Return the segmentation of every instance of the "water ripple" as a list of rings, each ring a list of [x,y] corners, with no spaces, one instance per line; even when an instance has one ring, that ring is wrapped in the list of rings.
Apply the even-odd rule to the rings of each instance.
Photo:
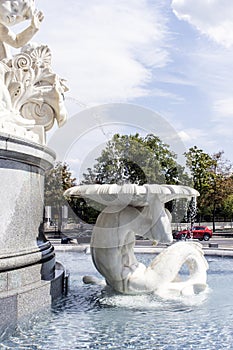
[[[133,296],[118,295],[109,291],[104,290],[99,286],[88,286],[82,284],[82,275],[87,274],[96,274],[89,256],[75,253],[61,253],[59,258],[71,271],[70,291],[67,297],[59,300],[49,309],[32,316],[30,320],[20,325],[11,336],[1,340],[0,349],[4,350],[36,350],[111,349],[119,350],[126,349],[146,350],[150,349],[167,350],[181,350],[200,349],[211,350],[232,349],[233,339],[233,331],[231,327],[233,320],[232,294],[233,290],[233,279],[231,273],[231,263],[226,259],[213,259],[210,264],[211,272],[208,276],[209,290],[201,300],[189,298],[188,299],[164,300],[152,294]]]

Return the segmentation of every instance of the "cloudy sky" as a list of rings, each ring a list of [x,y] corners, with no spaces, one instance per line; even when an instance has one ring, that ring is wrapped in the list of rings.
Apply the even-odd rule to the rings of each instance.
[[[70,90],[66,95],[67,107],[70,118],[89,107],[117,102],[134,104],[159,113],[179,135],[187,148],[196,145],[211,154],[220,150],[225,150],[225,157],[233,161],[232,143],[233,115],[233,0],[78,0],[36,0],[37,7],[44,12],[45,18],[40,31],[35,37],[35,41],[48,44],[53,54],[53,68],[61,77],[66,78]]]

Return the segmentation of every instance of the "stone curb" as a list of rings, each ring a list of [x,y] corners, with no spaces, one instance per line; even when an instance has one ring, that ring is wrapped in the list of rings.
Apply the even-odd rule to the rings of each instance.
[[[60,245],[54,245],[55,251],[58,252],[77,252],[89,254],[90,252],[90,245],[88,244],[79,244],[81,245],[71,244],[64,245],[58,244]],[[207,248],[203,248],[204,255],[207,256],[229,257],[233,257],[233,248],[223,249],[219,248],[211,249]],[[157,254],[162,252],[165,248],[166,247],[152,247],[138,246],[134,248],[135,253],[153,254]]]

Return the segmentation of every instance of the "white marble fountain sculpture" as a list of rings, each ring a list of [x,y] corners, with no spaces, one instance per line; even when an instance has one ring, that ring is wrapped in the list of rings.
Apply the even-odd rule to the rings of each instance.
[[[128,294],[138,294],[152,292],[163,297],[167,295],[193,295],[205,290],[206,286],[208,265],[203,253],[201,244],[193,242],[179,242],[171,245],[159,254],[148,267],[137,261],[134,251],[135,235],[139,235],[159,242],[172,243],[171,215],[164,205],[168,201],[179,198],[190,198],[198,196],[198,192],[189,187],[172,185],[147,185],[139,186],[134,184],[116,185],[106,185],[83,185],[72,187],[63,194],[67,197],[77,196],[91,199],[106,206],[98,218],[91,237],[91,252],[93,261],[96,268],[105,279],[107,284],[111,286],[117,292]],[[185,280],[181,280],[179,273],[184,264],[188,265],[189,275]],[[95,280],[86,276],[83,282],[90,283]]]
[[[8,133],[34,141],[43,144],[45,143],[45,131],[47,131],[53,126],[55,118],[59,126],[63,125],[66,120],[67,115],[64,103],[64,92],[68,90],[64,84],[64,80],[52,71],[51,64],[51,52],[47,45],[38,45],[29,43],[32,38],[37,32],[44,17],[41,11],[35,10],[35,0],[22,0],[16,1],[0,0],[0,132]],[[15,34],[9,27],[29,19],[31,24],[19,34]],[[10,47],[17,48],[21,48],[21,52],[12,56],[10,52]]]

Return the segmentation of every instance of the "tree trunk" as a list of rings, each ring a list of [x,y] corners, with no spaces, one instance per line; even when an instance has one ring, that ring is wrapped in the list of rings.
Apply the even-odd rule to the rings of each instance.
[[[214,199],[213,209],[212,216],[213,230],[214,233],[216,228],[215,227],[215,220],[216,208],[216,204]]]
[[[57,222],[58,226],[58,230],[57,232],[60,238],[62,231],[62,217],[61,206],[59,205],[57,205],[57,210],[58,220],[58,224]]]

